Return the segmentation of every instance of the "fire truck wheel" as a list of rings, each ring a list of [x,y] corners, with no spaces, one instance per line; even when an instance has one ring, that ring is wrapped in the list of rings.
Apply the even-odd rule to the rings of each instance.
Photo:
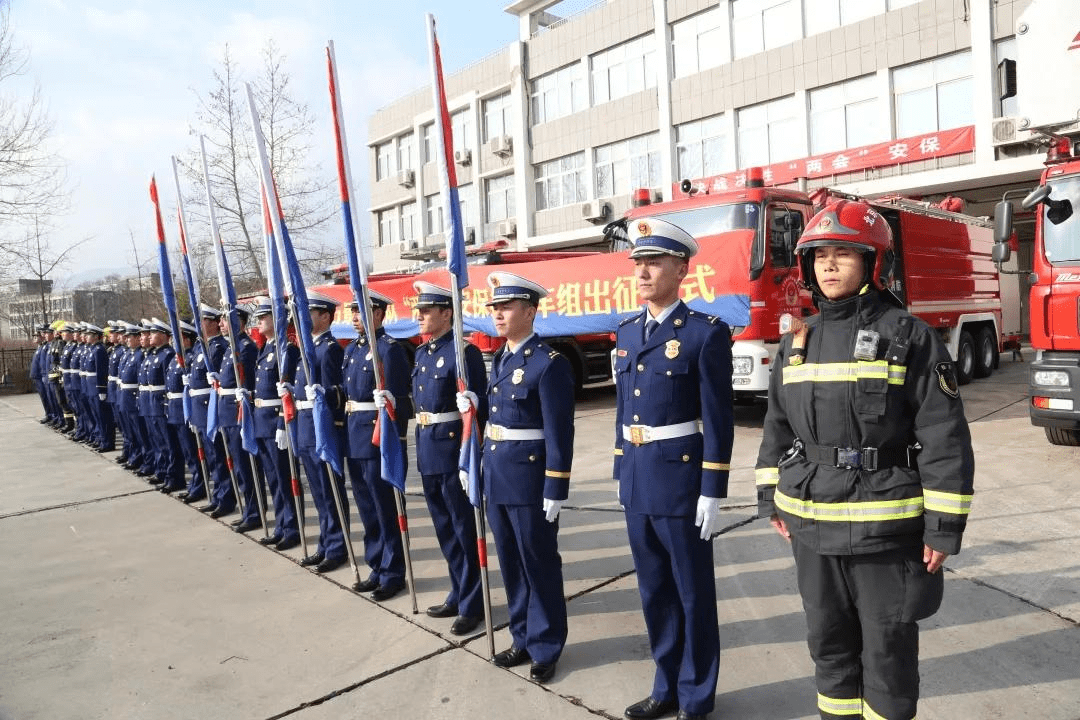
[[[969,332],[965,330],[961,332],[958,346],[956,362],[957,380],[960,385],[964,385],[970,383],[973,378],[976,360],[975,359],[975,345],[974,340]]]
[[[1045,433],[1048,440],[1052,444],[1066,446],[1080,446],[1080,431],[1072,429],[1064,428],[1044,427]]]
[[[977,341],[975,349],[973,374],[975,378],[985,378],[991,375],[997,365],[998,356],[997,339],[992,329],[985,327],[977,333]]]

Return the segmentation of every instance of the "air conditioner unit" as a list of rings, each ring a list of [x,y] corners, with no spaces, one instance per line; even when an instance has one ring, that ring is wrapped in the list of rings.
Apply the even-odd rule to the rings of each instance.
[[[397,183],[403,187],[410,188],[414,186],[415,180],[414,171],[411,169],[403,169],[397,173]]]
[[[1018,118],[1012,117],[1004,117],[992,120],[992,145],[996,146],[1010,144],[1018,142]]]
[[[599,200],[583,202],[580,207],[582,218],[589,221],[601,221],[607,219],[611,213],[611,205],[605,201]]]
[[[464,237],[464,241],[468,244],[474,243],[476,235],[475,232],[475,228],[472,226],[465,226],[463,229]]]
[[[508,135],[500,135],[490,139],[488,144],[490,152],[495,155],[501,157],[509,157],[512,153],[512,137]]]
[[[496,234],[503,237],[512,237],[516,235],[516,222],[513,220],[505,220],[499,222],[496,227]]]
[[[471,150],[467,148],[463,149],[457,150],[454,151],[454,159],[455,163],[464,166],[471,164]]]

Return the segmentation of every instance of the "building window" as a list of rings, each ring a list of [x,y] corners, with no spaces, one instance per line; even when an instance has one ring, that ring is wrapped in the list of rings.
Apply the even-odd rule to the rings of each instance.
[[[486,213],[485,222],[492,223],[516,217],[515,201],[514,174],[509,174],[485,180]]]
[[[723,35],[725,31],[724,16],[720,8],[713,8],[672,24],[673,41],[674,77],[678,78],[688,76],[722,64]]]
[[[451,129],[453,140],[453,150],[457,151],[472,148],[471,110],[467,108],[451,115]]]
[[[873,16],[886,12],[886,0],[804,0],[805,35],[809,37],[843,25],[848,25]]]
[[[433,123],[429,123],[421,127],[422,143],[422,163],[427,163],[435,161],[434,149],[434,132]]]
[[[794,96],[789,96],[738,110],[737,118],[738,150],[738,164],[743,168],[768,164],[797,157],[801,154],[801,147],[797,137],[804,132],[798,121]]]
[[[867,145],[888,139],[888,130],[882,122],[879,101],[876,91],[876,76],[869,75],[811,91],[809,95],[810,105],[810,122],[811,154],[818,154]]]
[[[587,199],[584,174],[585,155],[581,152],[536,165],[536,204],[537,210],[557,208]]]
[[[426,231],[425,235],[434,235],[442,233],[444,229],[443,221],[441,195],[437,193],[436,194],[424,197],[424,224]]]
[[[974,122],[973,101],[973,83],[970,50],[893,70],[893,77],[897,137],[901,138],[968,125]]]
[[[659,134],[651,134],[614,143],[596,148],[594,152],[594,167],[597,198],[628,194],[635,188],[648,188],[657,187],[661,181],[659,145]]]
[[[592,88],[594,104],[599,104],[654,87],[657,83],[655,37],[652,33],[609,49],[592,56]]]
[[[799,8],[796,0],[734,0],[732,4],[732,35],[734,42],[734,57],[740,58],[791,43],[800,37]]]
[[[418,227],[417,206],[416,202],[410,202],[402,205],[400,209],[400,236],[402,241],[406,243],[411,247],[415,247],[419,239]]]
[[[722,114],[676,126],[676,148],[678,177],[682,179],[695,179],[714,175],[733,170],[734,166],[729,150],[729,142],[724,128]]]
[[[573,64],[533,79],[531,101],[533,124],[539,124],[572,114],[586,108],[588,104],[587,92],[581,62]]]
[[[394,211],[389,209],[377,212],[377,218],[379,229],[378,246],[384,247],[395,241],[395,235],[394,228],[395,224]]]
[[[409,133],[398,138],[397,159],[397,166],[399,170],[412,169],[416,168],[415,157],[415,138],[414,133]]]
[[[389,178],[394,170],[393,163],[393,146],[392,142],[386,142],[376,146],[375,150],[376,156],[376,180],[382,180]]]
[[[483,142],[487,142],[495,137],[512,134],[512,110],[509,92],[487,99],[484,103],[484,131]]]
[[[467,234],[467,230],[470,226],[475,228],[477,219],[477,198],[474,192],[474,186],[471,182],[470,184],[459,186],[458,191],[459,208],[463,229]],[[466,236],[466,242],[469,240]]]

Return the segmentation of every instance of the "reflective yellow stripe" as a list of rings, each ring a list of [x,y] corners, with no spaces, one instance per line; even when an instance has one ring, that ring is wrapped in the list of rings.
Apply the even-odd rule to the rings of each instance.
[[[924,489],[925,509],[928,510],[960,515],[968,515],[970,510],[973,495],[967,495]]]
[[[546,470],[544,474],[548,477],[563,479],[569,479],[571,474],[569,471],[565,472],[558,471],[552,470]]]
[[[813,363],[798,365],[790,365],[783,368],[783,384],[803,382],[854,382],[860,379],[887,379],[889,385],[903,385],[906,377],[906,367],[901,365],[892,365],[884,360],[879,361],[846,363]]]
[[[878,713],[866,703],[864,701],[862,711],[864,720],[888,720],[890,719]]]
[[[704,470],[729,471],[730,469],[730,463],[723,463],[703,461],[702,466]]]
[[[845,715],[858,716],[862,715],[863,709],[863,702],[861,698],[831,698],[818,693],[817,700],[819,710],[835,715]]]
[[[777,467],[768,467],[764,468],[757,468],[755,471],[756,486],[774,486],[778,484],[779,476],[779,471]]]
[[[622,456],[623,452],[622,448],[614,448],[614,455],[618,456]]]
[[[788,496],[778,490],[775,494],[774,501],[777,508],[795,516],[821,521],[852,522],[864,522],[894,520],[917,517],[923,514],[923,497],[884,501],[823,503],[802,500]]]

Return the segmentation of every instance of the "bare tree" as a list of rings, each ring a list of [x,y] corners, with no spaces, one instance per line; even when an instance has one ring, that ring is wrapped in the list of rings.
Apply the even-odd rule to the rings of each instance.
[[[30,220],[62,210],[67,200],[66,176],[63,162],[48,146],[53,127],[37,86],[29,96],[10,90],[11,82],[27,72],[29,52],[15,44],[10,24],[10,12],[7,4],[0,4],[0,274],[7,274],[20,263],[19,257],[11,254],[12,250],[19,249],[22,243],[11,230],[13,226],[25,225]]]
[[[86,238],[70,244],[61,251],[55,253],[39,221],[35,219],[33,233],[27,233],[22,242],[10,245],[7,250],[15,272],[25,278],[34,281],[37,297],[32,301],[24,296],[18,300],[12,299],[0,309],[10,323],[22,329],[28,338],[32,337],[33,326],[39,322],[47,323],[54,318],[50,318],[48,297],[51,293],[52,282],[48,276],[66,264],[72,252],[90,239]]]
[[[190,133],[206,137],[207,164],[219,228],[239,294],[265,287],[261,209],[257,164],[241,70],[226,45],[220,66],[214,70],[214,88],[205,96],[197,94],[198,108]],[[311,140],[315,122],[308,106],[291,97],[290,77],[284,67],[284,58],[271,39],[262,50],[262,65],[251,84],[262,122],[272,166],[290,232],[303,265],[312,268],[326,264],[332,255],[318,239],[320,228],[335,215],[330,181],[323,178],[318,165],[312,162]],[[187,153],[181,162],[186,177],[195,185],[185,202],[191,234],[195,236],[193,266],[207,268],[206,255],[213,250],[203,238],[210,238],[201,156],[197,148]]]

